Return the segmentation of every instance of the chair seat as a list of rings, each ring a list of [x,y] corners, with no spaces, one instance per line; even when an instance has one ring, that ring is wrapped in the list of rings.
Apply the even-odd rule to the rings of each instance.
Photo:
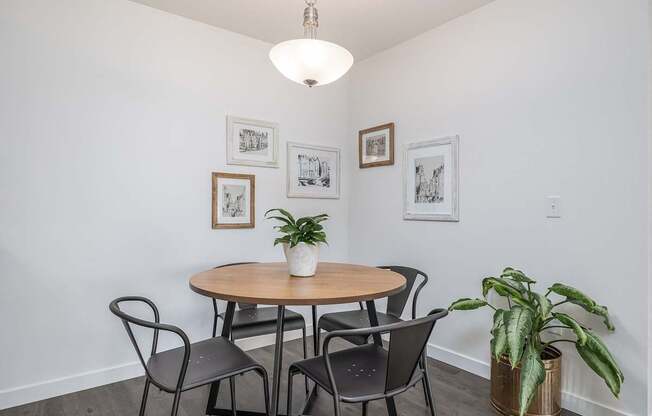
[[[358,402],[383,396],[385,392],[386,377],[388,354],[387,350],[373,344],[362,345],[329,354],[334,377],[341,399],[351,402]],[[294,367],[314,381],[331,394],[333,393],[328,377],[324,358],[320,356],[293,363],[291,367]],[[416,373],[412,377],[411,385],[417,382],[420,378]]]
[[[232,336],[234,340],[244,338],[275,333],[278,313],[277,307],[258,307],[254,308],[248,308],[235,311],[232,326]],[[286,309],[284,317],[284,330],[288,331],[305,328],[305,322],[302,315],[293,311]],[[224,312],[219,316],[224,318]]]
[[[217,337],[191,344],[191,351],[186,374],[181,390],[188,390],[236,374],[262,367],[242,350],[230,341],[222,337]],[[148,361],[147,368],[152,378],[159,387],[170,392],[174,392],[178,381],[180,366],[183,360],[184,348],[180,347],[152,355]]]
[[[337,330],[342,330],[364,328],[371,326],[367,310],[354,310],[348,311],[328,313],[321,316],[318,322],[318,328],[322,329],[329,332]],[[403,321],[395,316],[377,312],[378,322],[381,325],[396,323]],[[357,336],[351,336],[344,338],[357,345],[361,345],[367,343],[367,337]]]

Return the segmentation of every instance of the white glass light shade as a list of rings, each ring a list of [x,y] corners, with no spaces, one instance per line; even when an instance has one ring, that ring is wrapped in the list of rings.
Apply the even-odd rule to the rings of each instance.
[[[335,81],[344,75],[353,65],[354,59],[351,53],[341,46],[325,41],[313,39],[296,39],[283,42],[276,45],[270,50],[269,57],[277,69],[287,78],[301,84],[311,86],[319,86],[328,84]]]

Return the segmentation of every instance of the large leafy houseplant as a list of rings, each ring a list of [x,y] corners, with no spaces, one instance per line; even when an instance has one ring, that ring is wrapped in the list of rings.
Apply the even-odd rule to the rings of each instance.
[[[448,310],[473,310],[488,306],[494,311],[491,346],[491,353],[497,361],[502,356],[506,356],[513,369],[520,367],[519,413],[523,416],[529,407],[539,385],[543,383],[546,374],[542,356],[547,347],[553,344],[563,342],[575,344],[576,350],[587,365],[604,380],[614,396],[618,397],[624,377],[613,356],[599,337],[591,330],[568,314],[557,311],[558,307],[565,304],[572,304],[592,314],[602,317],[605,325],[610,331],[614,330],[607,307],[600,305],[588,296],[575,288],[559,283],[552,285],[544,295],[533,291],[532,287],[536,282],[521,271],[508,266],[499,277],[488,277],[482,280],[482,299],[463,298],[452,303]],[[543,340],[545,333],[560,328],[574,335],[571,339],[561,339]],[[492,290],[500,296],[506,298],[507,308],[499,308],[489,303],[487,296]],[[562,298],[555,303],[548,297],[553,294]]]

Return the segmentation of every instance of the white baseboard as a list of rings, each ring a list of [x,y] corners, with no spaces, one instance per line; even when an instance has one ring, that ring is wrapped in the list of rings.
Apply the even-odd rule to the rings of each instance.
[[[428,346],[428,356],[486,379],[490,379],[490,364],[431,343]],[[635,415],[623,412],[608,406],[563,390],[562,395],[562,407],[580,415],[591,416],[635,416]]]
[[[144,371],[138,360],[120,365],[76,374],[4,390],[0,390],[0,410],[83,390],[121,381],[144,375]],[[247,350],[258,348],[274,344],[275,335],[266,335],[235,341],[242,349]],[[293,340],[301,337],[301,330],[289,331],[285,333],[284,340]],[[311,334],[311,325],[306,330]]]

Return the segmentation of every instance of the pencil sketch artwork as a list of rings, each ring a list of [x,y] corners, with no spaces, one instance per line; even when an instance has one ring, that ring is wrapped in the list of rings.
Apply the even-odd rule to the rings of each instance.
[[[340,149],[292,142],[287,142],[287,195],[291,198],[327,198],[336,199],[340,197]]]
[[[240,153],[255,154],[259,154],[263,155],[268,153],[269,145],[269,132],[267,131],[256,130],[249,128],[242,128],[239,132],[239,147]]]
[[[366,138],[366,156],[373,156],[378,157],[385,156],[386,152],[387,144],[387,137],[385,134],[373,136]]]
[[[237,218],[246,216],[246,186],[238,185],[223,185],[222,190],[222,216],[224,217]]]
[[[277,123],[231,116],[227,116],[227,138],[226,142],[227,150],[227,164],[252,166],[278,168],[279,127]]]
[[[331,184],[331,167],[329,161],[323,159],[318,156],[305,153],[299,153],[297,156],[297,185],[303,187],[313,186],[315,187],[330,188]]]
[[[414,203],[444,203],[444,176],[445,168],[443,156],[432,156],[434,157],[420,158],[415,160],[415,182]]]

